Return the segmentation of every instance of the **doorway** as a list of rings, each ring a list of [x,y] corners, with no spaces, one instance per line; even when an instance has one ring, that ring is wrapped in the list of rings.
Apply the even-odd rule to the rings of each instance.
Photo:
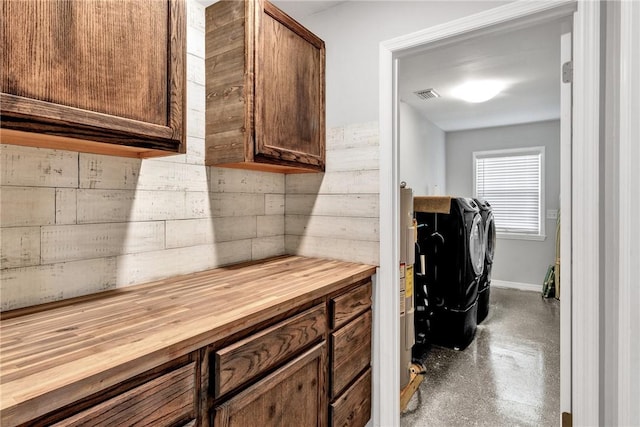
[[[573,289],[572,297],[563,303],[563,310],[573,313],[570,325],[562,319],[563,345],[571,349],[576,347],[575,337],[580,337],[581,350],[562,354],[562,377],[561,408],[563,412],[574,412],[574,422],[598,419],[598,317],[584,311],[583,307],[597,306],[598,286],[598,253],[590,249],[598,246],[597,236],[593,236],[590,231],[598,228],[598,132],[599,104],[597,98],[599,39],[599,4],[583,2],[577,3],[567,1],[552,4],[522,3],[510,4],[466,18],[382,43],[380,49],[380,97],[381,201],[380,221],[382,225],[380,243],[381,262],[378,283],[398,283],[397,261],[398,257],[398,238],[397,215],[399,178],[398,169],[399,159],[397,63],[399,55],[445,43],[449,43],[495,30],[496,26],[510,27],[543,20],[573,15],[574,27],[574,79],[573,139],[580,142],[574,145],[569,160],[571,200],[567,202],[572,213],[569,224],[573,230],[571,239],[564,241],[563,252],[570,251],[572,283],[582,283],[580,289]],[[377,325],[378,342],[399,347],[398,327],[399,298],[396,286],[377,286],[375,301],[386,301],[376,306],[380,318],[388,319],[387,323]],[[379,344],[374,350],[374,360],[378,360],[374,382],[381,384],[399,384],[399,357],[393,352],[384,351]],[[374,393],[374,425],[397,425],[399,418],[399,405],[396,399],[382,399],[378,387]],[[571,283],[561,279],[562,284],[567,287]],[[582,309],[570,311],[572,305]],[[567,325],[571,336],[566,335]]]
[[[560,303],[550,295],[545,299],[540,298],[543,280],[550,264],[556,269],[557,214],[560,206],[561,87],[571,83],[561,83],[561,63],[571,60],[569,45],[563,59],[561,42],[564,33],[570,38],[571,22],[567,17],[506,29],[431,48],[398,59],[399,134],[400,180],[406,182],[416,196],[438,196],[442,194],[465,198],[478,197],[490,202],[498,231],[495,254],[478,285],[477,311],[484,314],[489,300],[488,316],[479,316],[474,340],[462,351],[453,351],[437,336],[416,344],[413,352],[423,354],[424,380],[403,414],[400,425],[446,425],[476,421],[498,425],[518,424],[555,425],[559,419]],[[433,311],[434,323],[447,314],[437,307],[453,303],[426,295],[442,287],[431,283],[417,280],[416,307],[418,314]],[[487,99],[468,99],[493,86],[499,91]],[[423,320],[415,325],[420,337],[431,336]],[[454,401],[465,402],[455,413],[444,409]],[[425,98],[420,94],[429,89],[439,96]],[[455,336],[458,329],[453,328],[446,334]],[[570,92],[564,101],[570,105]],[[570,146],[570,136],[563,144]],[[562,119],[570,122],[570,115]]]

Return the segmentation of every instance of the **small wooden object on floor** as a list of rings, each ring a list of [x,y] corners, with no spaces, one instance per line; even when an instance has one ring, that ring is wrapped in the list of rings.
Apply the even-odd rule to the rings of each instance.
[[[401,390],[400,399],[400,406],[401,412],[405,411],[409,401],[416,391],[424,379],[424,374],[425,368],[418,364],[412,364],[411,371],[410,381],[405,388]]]

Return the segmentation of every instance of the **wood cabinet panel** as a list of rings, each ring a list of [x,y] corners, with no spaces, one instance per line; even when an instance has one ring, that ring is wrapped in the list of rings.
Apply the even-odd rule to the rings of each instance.
[[[0,9],[3,23],[0,33],[0,42],[4,48],[1,61],[3,72],[0,77],[2,142],[72,150],[141,157],[185,151],[185,60],[186,50],[184,0],[178,0],[114,0],[92,1],[70,0],[22,0],[2,2]]]
[[[324,305],[319,305],[299,314],[215,352],[214,396],[218,397],[285,361],[297,352],[319,339],[325,334],[327,327],[326,309]]]
[[[330,425],[333,427],[363,427],[371,417],[371,392],[372,388],[371,375],[371,367],[365,373],[334,402],[330,406]]]
[[[264,379],[256,383],[222,404],[215,407],[212,416],[215,427],[278,426],[304,427],[322,426],[326,424],[325,372],[326,344],[323,342],[287,364]]]
[[[342,295],[335,297],[330,300],[332,323],[332,328],[338,328],[343,325],[354,317],[371,307],[372,284],[370,281],[353,289]]]
[[[256,64],[256,154],[273,159],[296,162],[322,168],[324,164],[325,139],[324,130],[324,103],[318,101],[324,99],[324,44],[318,38],[267,1],[265,0],[258,25],[260,36],[258,40],[258,52]]]
[[[148,40],[167,40],[168,26],[152,27],[145,23],[166,19],[170,3],[153,0],[125,1],[119,3],[118,8],[109,6],[107,2],[83,1],[23,0],[3,2],[5,20],[2,41],[6,51],[2,61],[6,71],[0,80],[2,92],[22,97],[163,125],[167,125],[167,105],[165,100],[168,78],[166,46],[160,43],[149,43]]]
[[[324,170],[325,154],[325,43],[266,0],[238,1],[222,0],[206,9],[207,124],[206,135],[206,164],[211,165],[291,173]]]
[[[335,397],[364,369],[370,364],[371,354],[371,341],[372,319],[371,309],[365,313],[337,331],[331,334],[332,353],[331,386],[331,397]]]
[[[56,427],[67,427],[88,425],[99,426],[132,425],[153,427],[174,425],[180,421],[188,422],[196,418],[196,401],[197,397],[196,378],[196,367],[194,362],[187,365],[88,409],[55,424]]]

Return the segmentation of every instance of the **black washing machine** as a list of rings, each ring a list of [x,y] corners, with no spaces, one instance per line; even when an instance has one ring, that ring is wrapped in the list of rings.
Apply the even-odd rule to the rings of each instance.
[[[491,274],[496,242],[496,233],[493,215],[490,203],[484,200],[478,199],[474,199],[480,210],[484,229],[485,245],[484,270],[480,278],[478,289],[478,312],[477,323],[480,324],[487,316],[489,312],[490,300],[490,292]]]
[[[415,310],[416,342],[427,341],[436,344],[457,349],[463,349],[472,341],[476,331],[477,317],[478,282],[484,267],[484,229],[478,206],[472,198],[451,198],[449,214],[415,211],[418,227],[418,238],[415,283]],[[423,275],[421,269],[421,260],[424,259],[425,269]]]

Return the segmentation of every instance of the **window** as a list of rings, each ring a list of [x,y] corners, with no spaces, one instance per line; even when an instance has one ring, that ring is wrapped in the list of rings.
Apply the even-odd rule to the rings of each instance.
[[[497,235],[501,237],[541,240],[545,239],[544,218],[544,147],[532,147],[523,149],[487,151],[473,153],[474,173],[474,196],[488,201],[492,206]]]

